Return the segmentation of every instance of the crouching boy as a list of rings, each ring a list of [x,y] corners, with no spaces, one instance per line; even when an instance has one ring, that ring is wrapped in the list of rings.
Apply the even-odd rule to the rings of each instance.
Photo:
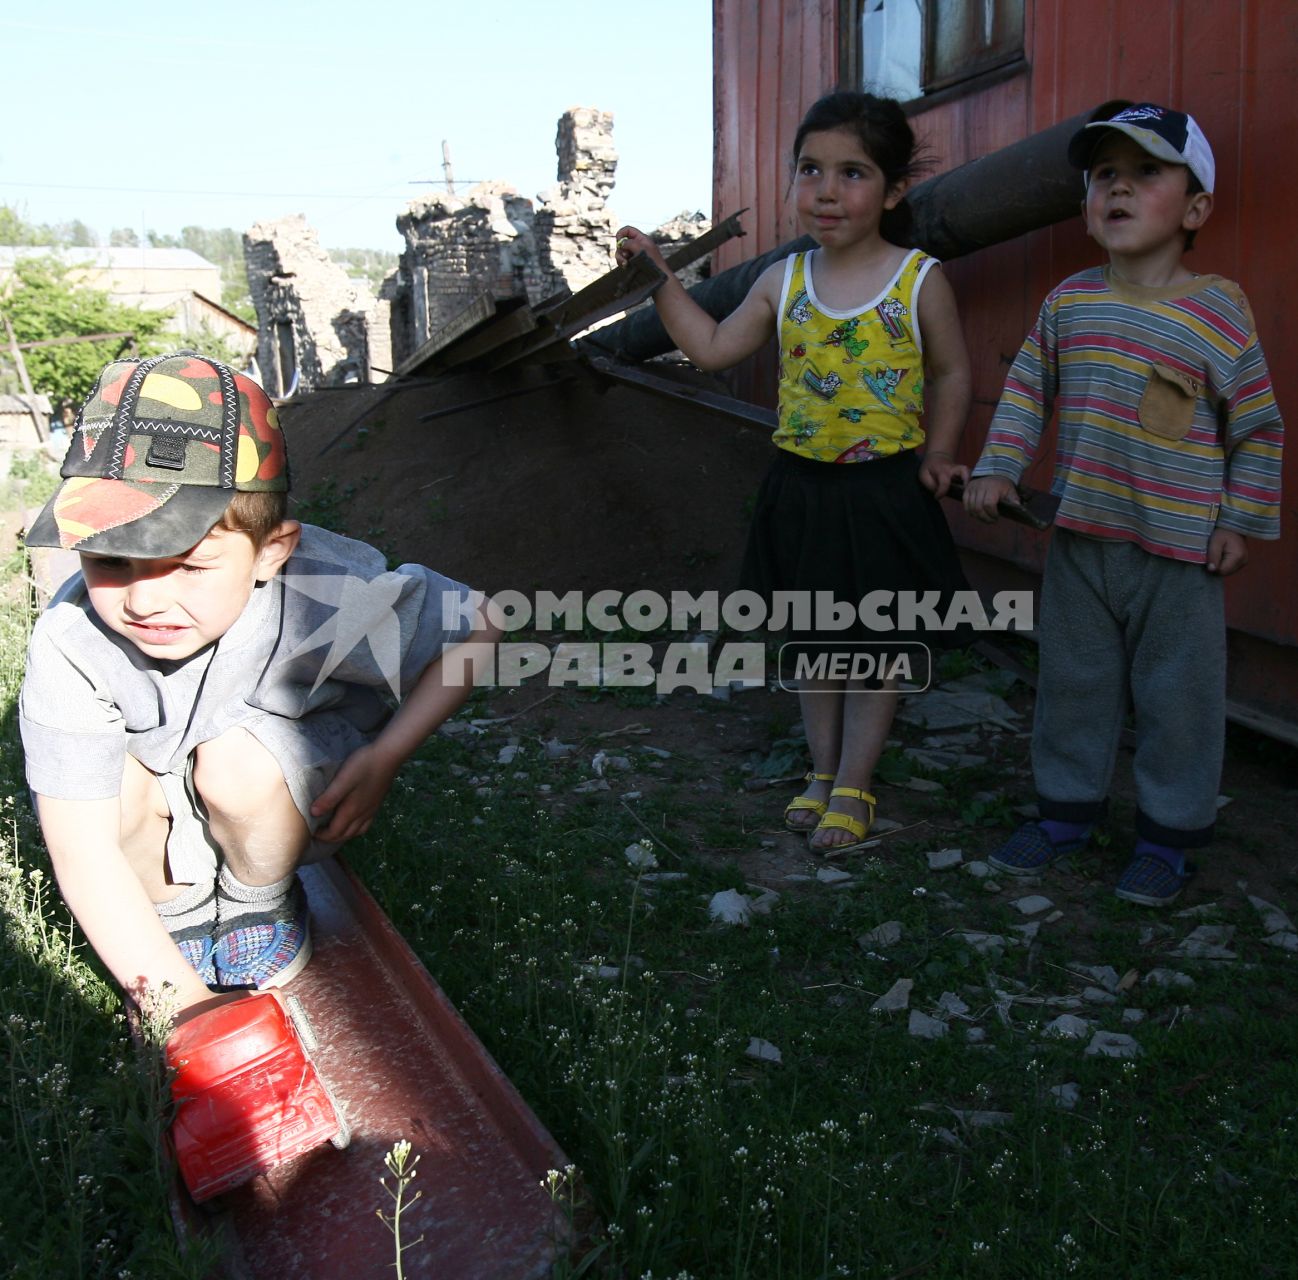
[[[92,946],[124,990],[137,999],[170,983],[183,1015],[210,999],[213,989],[277,987],[298,973],[311,954],[307,902],[295,870],[369,828],[402,762],[464,701],[497,633],[478,622],[480,596],[428,569],[407,564],[390,573],[374,548],[286,518],[289,471],[275,410],[259,386],[213,359],[181,353],[142,361],[117,361],[103,370],[81,413],[62,470],[63,484],[30,528],[28,544],[75,549],[82,564],[34,627],[19,707],[27,776],[61,892]]]

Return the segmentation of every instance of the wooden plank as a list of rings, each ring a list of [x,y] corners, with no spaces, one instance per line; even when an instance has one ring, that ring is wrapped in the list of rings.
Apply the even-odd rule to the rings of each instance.
[[[482,291],[477,294],[471,302],[450,320],[440,327],[414,352],[399,364],[393,372],[395,376],[400,377],[414,372],[422,367],[437,353],[493,317],[497,309],[496,301],[490,292]]]
[[[539,322],[532,307],[524,305],[506,315],[499,316],[481,331],[470,335],[445,350],[432,364],[432,370],[443,372],[458,368],[536,330]]]

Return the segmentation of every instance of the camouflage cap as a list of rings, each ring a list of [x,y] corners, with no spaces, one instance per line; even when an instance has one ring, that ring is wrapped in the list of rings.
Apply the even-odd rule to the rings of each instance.
[[[287,459],[276,411],[261,386],[216,360],[188,351],[142,360],[116,360],[103,370],[81,411],[61,472],[64,482],[33,523],[25,539],[30,546],[51,546],[106,555],[153,558],[183,554],[202,540],[221,517],[236,491],[287,491]]]

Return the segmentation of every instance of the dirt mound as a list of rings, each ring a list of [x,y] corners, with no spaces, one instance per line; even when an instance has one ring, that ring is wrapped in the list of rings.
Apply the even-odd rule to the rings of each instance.
[[[283,410],[298,515],[374,543],[398,559],[424,563],[485,590],[621,591],[730,589],[738,571],[752,498],[772,452],[766,432],[680,401],[617,385],[605,390],[584,376],[555,384],[531,370],[510,383],[510,397],[447,414],[446,410],[500,392],[500,382],[474,384],[466,379],[417,385],[391,395],[379,387],[319,392]]]

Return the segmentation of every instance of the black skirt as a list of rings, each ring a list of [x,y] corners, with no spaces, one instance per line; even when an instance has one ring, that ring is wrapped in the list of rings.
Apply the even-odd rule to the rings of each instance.
[[[891,606],[876,609],[886,623],[882,629],[867,628],[859,619],[847,630],[821,630],[814,626],[786,628],[787,639],[794,644],[851,641],[920,642],[942,649],[967,645],[976,637],[968,624],[950,630],[930,625],[933,614],[946,621],[954,593],[970,591],[939,502],[918,480],[920,460],[911,449],[877,460],[847,464],[819,462],[780,448],[760,487],[741,571],[741,586],[764,597],[770,611],[775,592],[832,593],[834,599],[857,606],[869,592],[891,592]],[[899,604],[900,592],[912,597],[936,591],[914,619]]]

